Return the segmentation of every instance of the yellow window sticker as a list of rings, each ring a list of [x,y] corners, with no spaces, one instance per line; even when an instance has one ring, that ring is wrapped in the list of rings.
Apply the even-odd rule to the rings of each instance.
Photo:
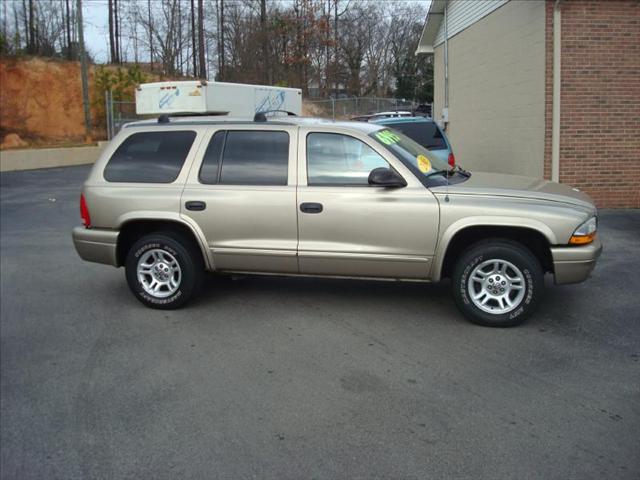
[[[426,173],[431,170],[431,164],[428,158],[423,155],[418,155],[417,158],[418,166],[419,170],[423,173]]]
[[[376,133],[376,137],[383,143],[387,145],[391,145],[399,142],[400,141],[400,137],[389,130],[383,130],[381,131]]]

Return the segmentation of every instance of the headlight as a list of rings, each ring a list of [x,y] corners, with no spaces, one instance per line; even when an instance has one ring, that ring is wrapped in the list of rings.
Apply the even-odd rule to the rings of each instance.
[[[594,216],[589,219],[579,226],[574,232],[572,236],[569,241],[570,244],[579,245],[583,245],[591,243],[594,239],[596,235],[597,225],[597,217]]]

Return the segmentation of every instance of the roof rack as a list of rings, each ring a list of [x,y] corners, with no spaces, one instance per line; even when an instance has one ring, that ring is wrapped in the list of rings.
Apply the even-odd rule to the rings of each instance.
[[[279,112],[286,113],[288,117],[289,116],[296,116],[298,115],[290,111],[275,109],[271,110],[266,110],[258,112],[255,113],[253,121],[256,122],[266,122],[267,120],[266,114],[269,113],[275,112]]]
[[[225,116],[229,112],[177,112],[173,113],[169,113],[161,114],[158,118],[158,123],[170,123],[170,118],[189,117],[198,117],[221,116]]]

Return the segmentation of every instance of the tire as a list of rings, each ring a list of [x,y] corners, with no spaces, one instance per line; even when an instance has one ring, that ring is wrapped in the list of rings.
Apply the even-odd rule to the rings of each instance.
[[[454,267],[452,278],[452,287],[454,299],[459,309],[470,321],[479,325],[493,327],[509,327],[521,324],[535,311],[543,293],[544,285],[544,273],[539,262],[527,248],[516,242],[502,239],[490,239],[476,243],[464,251]]]
[[[200,253],[192,243],[181,235],[171,232],[157,232],[143,236],[132,245],[127,254],[125,265],[126,277],[129,287],[136,298],[142,303],[148,307],[167,310],[179,308],[188,302],[200,289],[204,275],[204,270]]]

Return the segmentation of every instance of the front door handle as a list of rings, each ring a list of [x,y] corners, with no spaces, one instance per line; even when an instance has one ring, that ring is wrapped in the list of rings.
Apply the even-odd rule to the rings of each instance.
[[[202,211],[206,209],[206,203],[202,201],[188,201],[185,203],[185,207],[187,210],[196,211]]]
[[[304,213],[321,213],[323,210],[323,205],[320,203],[307,202],[305,203],[300,204],[300,211]]]

